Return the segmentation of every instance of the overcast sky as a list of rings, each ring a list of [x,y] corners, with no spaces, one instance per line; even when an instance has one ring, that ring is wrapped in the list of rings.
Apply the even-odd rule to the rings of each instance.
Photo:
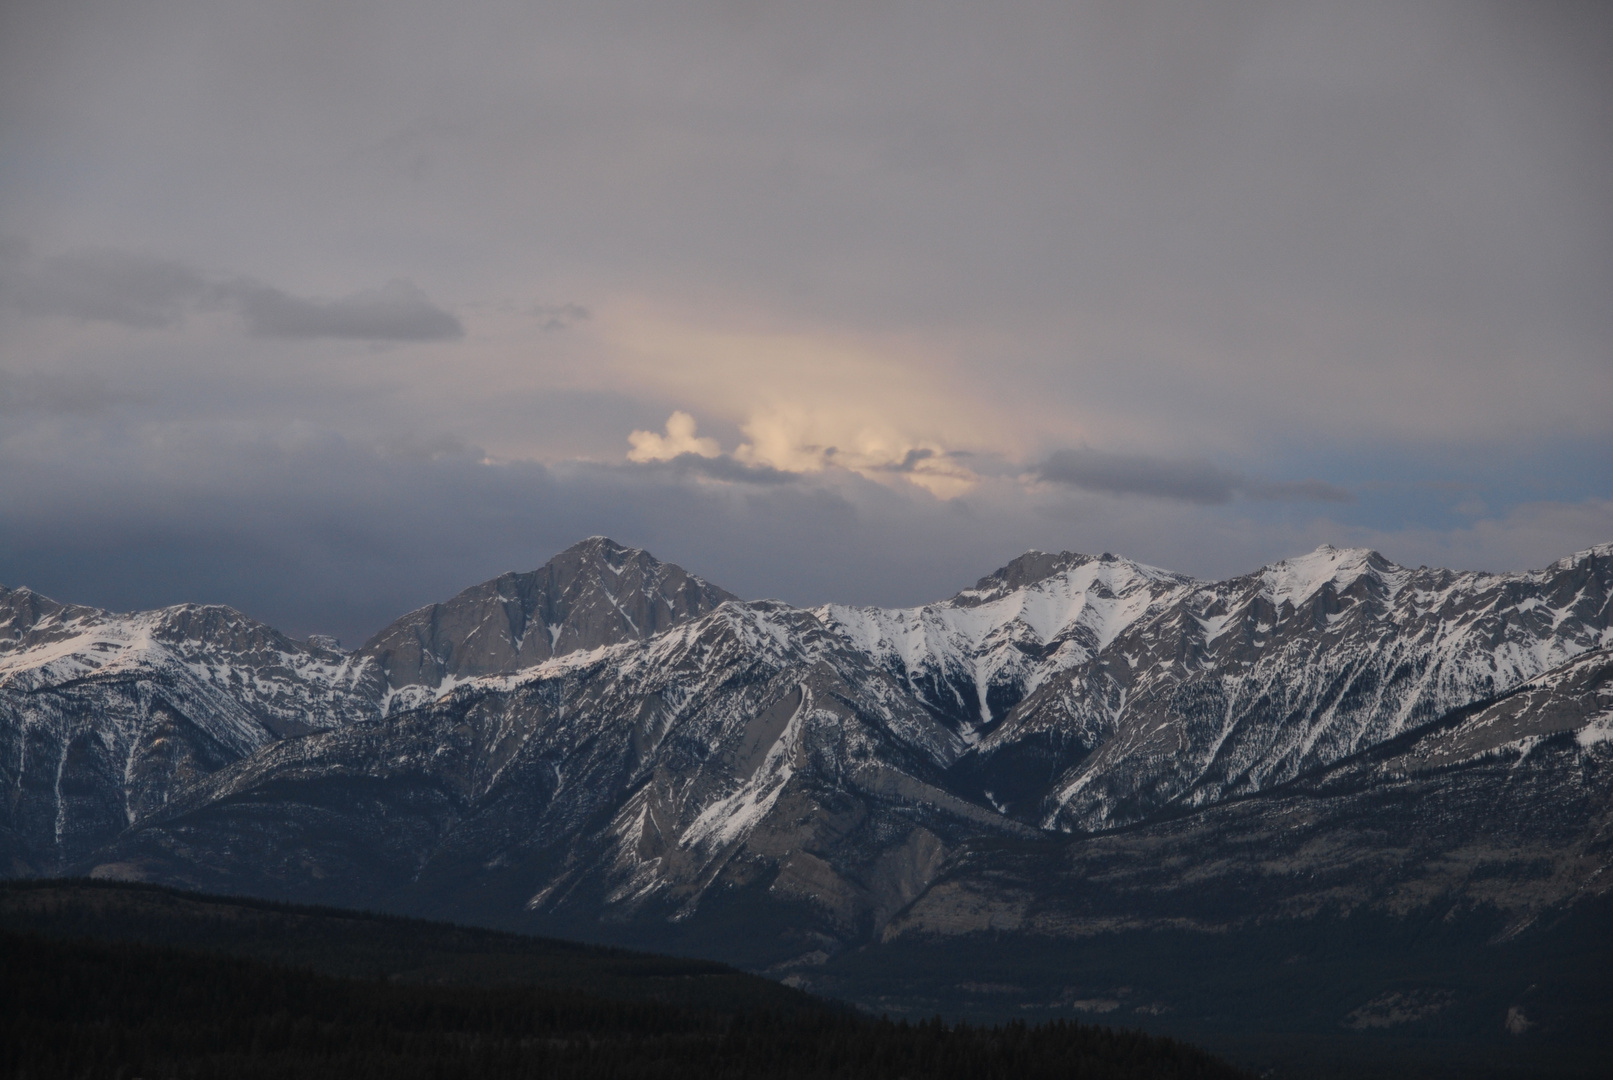
[[[1406,564],[1525,570],[1613,536],[1613,4],[829,2],[380,2],[11,0],[0,7],[0,583],[118,609],[192,600],[233,604],[292,633],[331,632],[354,644],[399,613],[603,532],[751,596],[905,605],[947,596],[1027,548],[1109,551],[1204,577],[1237,574],[1324,543],[1371,546]]]

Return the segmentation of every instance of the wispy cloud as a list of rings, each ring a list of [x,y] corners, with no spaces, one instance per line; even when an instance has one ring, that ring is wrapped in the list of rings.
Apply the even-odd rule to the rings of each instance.
[[[543,330],[552,332],[565,330],[592,317],[592,310],[582,305],[570,302],[558,304],[537,303],[532,307],[531,314],[541,320]]]
[[[1104,508],[1107,496],[1078,494],[1056,506],[1010,477],[995,477],[961,500],[941,500],[904,485],[879,484],[840,468],[803,476],[695,454],[658,462],[491,462],[475,445],[425,434],[369,444],[290,424],[276,429],[152,421],[122,409],[91,416],[61,415],[0,428],[0,583],[29,585],[62,599],[128,608],[190,600],[228,602],[296,633],[318,630],[356,641],[399,614],[507,570],[529,570],[580,537],[600,532],[655,551],[745,596],[781,596],[794,602],[917,603],[943,597],[1030,547],[1117,552],[1204,577],[1239,573],[1322,542],[1370,544],[1399,562],[1509,569],[1537,566],[1613,535],[1613,502],[1603,499],[1535,504],[1449,532],[1375,531],[1306,516],[1269,531],[1252,529],[1247,516],[1180,500],[1130,499]]]
[[[777,469],[769,466],[744,463],[727,454],[704,456],[692,453],[684,453],[674,457],[633,464],[632,469],[661,471],[694,476],[730,483],[773,486],[792,483],[805,479],[803,474]]]
[[[677,409],[667,419],[664,434],[643,430],[632,431],[629,435],[630,450],[627,459],[634,465],[732,483],[777,485],[800,479],[801,473],[776,468],[763,463],[741,461],[723,451],[716,439],[697,435],[697,422],[691,414]]]

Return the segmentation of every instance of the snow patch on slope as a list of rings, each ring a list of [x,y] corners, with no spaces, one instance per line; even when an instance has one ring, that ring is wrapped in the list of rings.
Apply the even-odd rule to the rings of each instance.
[[[768,815],[795,771],[792,752],[798,739],[802,720],[812,709],[811,691],[804,684],[799,688],[803,699],[769,750],[760,768],[737,791],[708,805],[684,832],[679,841],[680,846],[720,848],[744,839]]]

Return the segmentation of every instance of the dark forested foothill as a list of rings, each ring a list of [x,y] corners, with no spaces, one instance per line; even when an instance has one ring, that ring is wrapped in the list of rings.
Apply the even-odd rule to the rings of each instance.
[[[201,898],[155,890],[47,884],[5,890],[0,952],[0,1074],[8,1077],[479,1078],[518,1077],[772,1077],[1143,1078],[1205,1080],[1243,1075],[1201,1051],[1168,1039],[1070,1022],[986,1027],[876,1020],[716,965],[580,947],[412,921]],[[248,953],[273,954],[268,942],[280,937],[282,958],[299,955],[340,922],[372,968],[370,975],[345,977],[226,952],[221,946],[233,911]],[[543,984],[501,982],[496,957],[500,946],[519,955],[528,941],[528,962],[550,958]],[[715,1006],[730,995],[701,987],[701,975],[778,989],[755,994],[749,1006]],[[207,950],[137,940],[170,937],[174,913],[193,916]],[[613,1000],[566,984],[565,965],[553,959],[570,948],[577,982],[638,991]],[[447,976],[452,964],[422,969],[422,954],[449,957],[457,953],[466,981]],[[354,962],[328,935],[333,967]],[[490,958],[485,968],[466,962],[480,950]]]

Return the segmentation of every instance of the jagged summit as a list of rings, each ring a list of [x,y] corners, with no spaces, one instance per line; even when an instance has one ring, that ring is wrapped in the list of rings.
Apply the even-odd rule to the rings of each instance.
[[[252,653],[260,661],[266,653],[298,652],[302,647],[275,629],[225,605],[185,603],[134,613],[118,613],[88,606],[62,603],[25,587],[13,589],[0,588],[0,655],[13,654],[8,667],[26,666],[39,661],[38,649],[57,643],[94,639],[102,642],[102,652],[110,648],[106,643],[116,641],[144,648],[155,642],[183,648],[218,649],[238,654]]]
[[[979,603],[1010,590],[1029,586],[1072,568],[1093,561],[1093,557],[1080,553],[1067,551],[1054,553],[1031,549],[993,572],[983,577],[971,588],[960,591],[953,601],[962,605]]]
[[[975,586],[961,591],[948,602],[965,608],[991,602],[1013,591],[1028,588],[1087,566],[1101,566],[1104,577],[1180,582],[1193,580],[1185,576],[1114,555],[1108,552],[1095,556],[1069,551],[1050,553],[1032,549],[977,582]]]
[[[1088,660],[1134,622],[1147,617],[1192,583],[1192,579],[1107,554],[1098,557],[1072,552],[1048,553],[1032,550],[948,600],[918,608],[891,610],[830,605],[818,610],[823,623],[904,682],[912,694],[971,743],[1055,672]]]
[[[1407,572],[1374,550],[1366,548],[1337,548],[1330,544],[1322,544],[1310,553],[1269,564],[1256,573],[1262,583],[1262,591],[1277,607],[1286,601],[1300,605],[1329,581],[1340,590],[1367,573],[1382,578],[1395,589]]]
[[[1597,560],[1613,558],[1613,542],[1590,547],[1558,560],[1551,565],[1545,572],[1568,570],[1577,568],[1583,564]]]
[[[561,552],[539,569],[524,573],[507,573],[468,589],[449,600],[413,611],[378,633],[356,653],[377,660],[389,687],[438,686],[446,679],[513,672],[568,653],[633,640],[641,640],[705,614],[734,596],[673,564],[661,562],[642,549],[626,547],[604,536],[593,536]]]

